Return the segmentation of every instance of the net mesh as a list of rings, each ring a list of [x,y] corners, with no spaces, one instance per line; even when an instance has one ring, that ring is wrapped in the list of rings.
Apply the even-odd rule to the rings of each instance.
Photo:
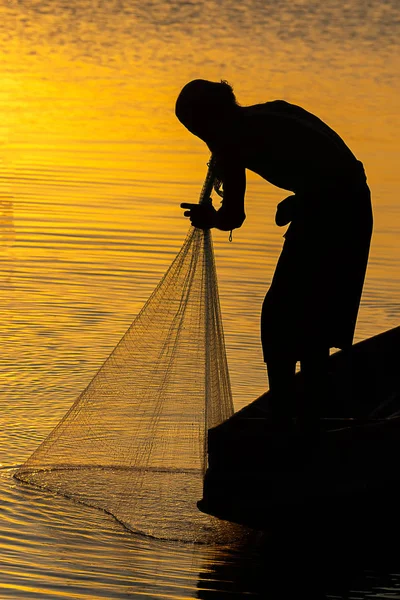
[[[204,542],[221,541],[236,534],[231,526],[199,512],[195,503],[202,497],[202,485],[207,453],[207,431],[233,415],[233,408],[223,335],[211,233],[191,227],[181,249],[165,275],[124,336],[92,380],[57,426],[16,473],[17,479],[54,491],[110,513],[131,530],[160,538]],[[213,181],[211,162],[200,200],[205,201],[209,197]]]

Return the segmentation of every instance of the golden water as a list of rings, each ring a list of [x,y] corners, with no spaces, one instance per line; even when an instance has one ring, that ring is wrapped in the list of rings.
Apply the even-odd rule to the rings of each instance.
[[[312,110],[340,133],[365,166],[373,197],[375,225],[368,270],[355,338],[360,340],[400,324],[400,212],[399,29],[400,7],[396,0],[342,3],[337,0],[262,2],[256,0],[179,2],[108,0],[11,0],[0,5],[0,142],[0,250],[1,260],[0,309],[2,328],[1,385],[0,490],[0,597],[49,598],[201,597],[203,586],[210,595],[221,586],[213,565],[228,565],[228,549],[187,549],[139,539],[123,531],[109,517],[59,498],[28,490],[11,479],[12,468],[24,461],[62,416],[121,337],[178,251],[188,228],[178,204],[183,201],[197,201],[208,160],[207,147],[183,129],[174,116],[174,101],[182,86],[192,78],[227,79],[234,87],[240,103],[247,104],[282,98]],[[264,391],[267,385],[259,338],[259,314],[282,244],[282,231],[274,225],[275,204],[287,194],[250,174],[246,199],[247,220],[229,244],[227,233],[213,232],[228,356],[235,404],[238,409]]]

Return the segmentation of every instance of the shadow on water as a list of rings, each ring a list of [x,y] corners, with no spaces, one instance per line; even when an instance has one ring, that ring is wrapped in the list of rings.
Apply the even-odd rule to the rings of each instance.
[[[351,523],[344,524],[332,523],[327,527],[330,517],[327,513],[319,524],[312,528],[305,521],[293,529],[293,523],[286,529],[278,529],[265,533],[261,533],[241,547],[231,551],[220,561],[215,561],[206,572],[200,573],[197,592],[198,598],[209,600],[213,598],[237,598],[241,596],[276,599],[296,598],[319,599],[333,599],[400,598],[400,559],[398,552],[399,526],[389,528],[377,525],[373,528],[368,524],[352,528]]]

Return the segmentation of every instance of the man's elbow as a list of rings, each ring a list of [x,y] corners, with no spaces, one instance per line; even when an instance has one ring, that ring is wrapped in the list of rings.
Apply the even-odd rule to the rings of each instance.
[[[233,229],[240,228],[243,224],[246,218],[246,214],[244,212],[240,214],[240,215],[235,222],[234,227],[231,228]]]
[[[246,214],[244,212],[239,214],[229,214],[231,215],[223,214],[218,214],[217,223],[216,227],[223,231],[230,231],[234,229],[240,228],[243,224],[246,218]]]

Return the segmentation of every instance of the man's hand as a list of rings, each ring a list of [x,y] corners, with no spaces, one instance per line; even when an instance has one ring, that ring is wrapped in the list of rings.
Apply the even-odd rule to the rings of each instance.
[[[216,226],[217,218],[217,213],[216,209],[212,206],[211,201],[203,204],[197,204],[183,203],[179,206],[184,209],[189,209],[184,212],[184,216],[189,218],[193,226],[197,228],[204,229],[208,229],[212,228]]]

